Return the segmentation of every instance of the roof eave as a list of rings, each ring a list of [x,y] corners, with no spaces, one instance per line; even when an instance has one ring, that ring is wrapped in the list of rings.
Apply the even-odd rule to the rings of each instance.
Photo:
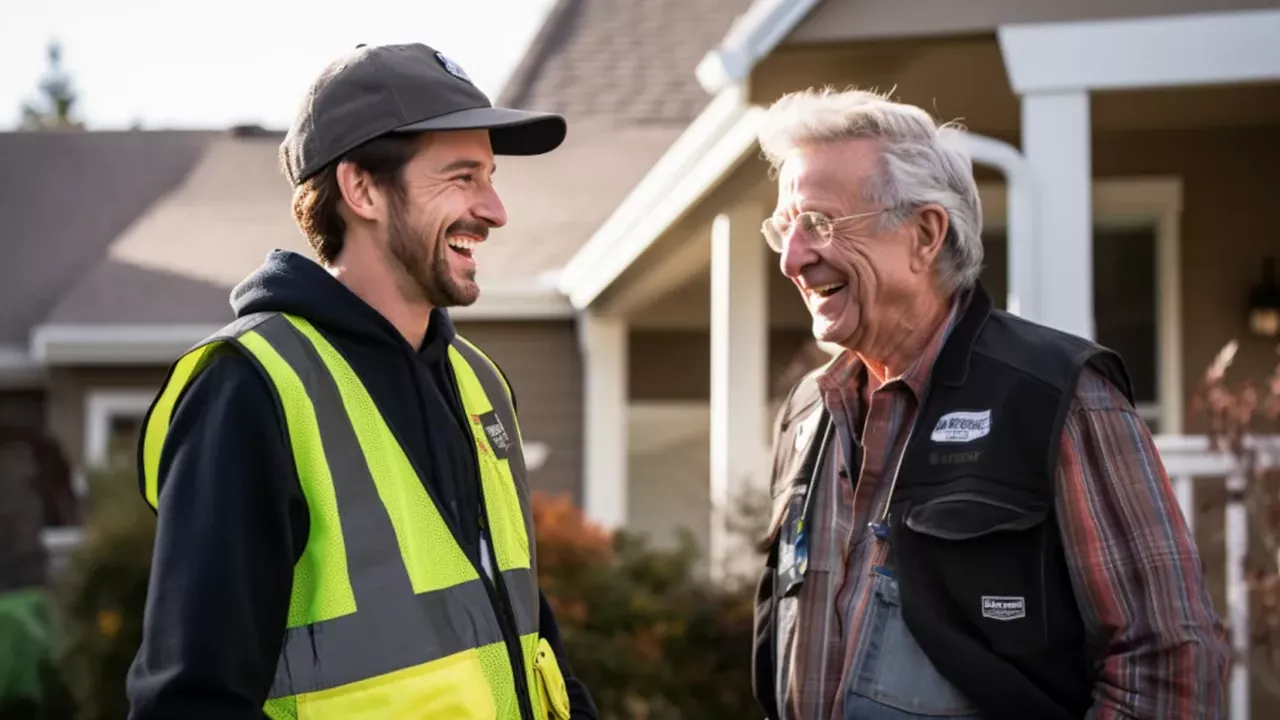
[[[218,325],[187,323],[78,323],[52,322],[39,325],[32,330],[28,357],[33,368],[84,364],[121,365],[168,364],[187,350],[219,330]],[[538,289],[500,292],[483,295],[484,299],[471,306],[450,309],[450,317],[459,322],[523,322],[573,319],[575,311],[566,297],[554,290]],[[0,362],[0,377],[4,377],[5,366]]]
[[[561,271],[558,288],[577,310],[588,308],[639,257],[698,202],[720,183],[756,145],[756,131],[764,109],[746,104],[744,87],[731,86],[720,93],[688,127]]]

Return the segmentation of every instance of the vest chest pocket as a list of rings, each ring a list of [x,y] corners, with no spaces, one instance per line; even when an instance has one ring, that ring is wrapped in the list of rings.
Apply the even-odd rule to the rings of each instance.
[[[994,651],[1009,656],[1032,654],[1065,639],[1066,629],[1079,620],[1070,616],[1058,597],[1061,588],[1049,587],[1051,576],[1057,578],[1049,558],[1057,525],[1049,520],[1051,513],[1047,501],[1017,500],[981,492],[962,492],[933,498],[910,507],[906,514],[907,543],[901,549],[901,559],[932,579],[928,584],[946,595],[952,608],[967,624],[985,637]]]

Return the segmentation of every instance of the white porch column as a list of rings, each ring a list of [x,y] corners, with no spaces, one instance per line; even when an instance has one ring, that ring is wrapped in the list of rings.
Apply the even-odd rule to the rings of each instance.
[[[710,490],[712,508],[709,555],[713,577],[723,573],[734,551],[727,525],[740,498],[759,478],[761,455],[767,441],[767,392],[768,324],[767,283],[768,259],[759,230],[764,211],[754,205],[744,204],[716,217],[712,225],[711,278]]]
[[[626,524],[628,491],[627,412],[629,399],[628,382],[628,344],[627,327],[624,320],[602,316],[589,310],[581,314],[579,322],[580,342],[584,367],[584,409],[583,426],[584,448],[583,482],[584,508],[587,518],[612,530]]]
[[[1022,128],[1023,150],[1036,183],[1038,206],[1037,226],[1038,272],[1034,320],[1090,339],[1094,337],[1093,289],[1092,277],[1091,136],[1089,94],[1084,89],[1060,92],[1029,93],[1022,97]]]

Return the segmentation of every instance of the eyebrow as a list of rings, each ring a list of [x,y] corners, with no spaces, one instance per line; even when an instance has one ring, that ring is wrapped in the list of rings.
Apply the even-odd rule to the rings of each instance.
[[[472,159],[460,159],[452,162],[443,167],[440,172],[445,174],[461,170],[485,170],[486,164],[480,161]],[[496,164],[489,167],[490,174],[496,173]]]

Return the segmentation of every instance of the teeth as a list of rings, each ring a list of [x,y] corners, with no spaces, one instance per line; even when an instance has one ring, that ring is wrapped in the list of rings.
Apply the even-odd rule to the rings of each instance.
[[[844,287],[845,283],[833,283],[824,285],[811,287],[811,291],[824,297],[833,293],[839,289]]]
[[[461,237],[455,237],[451,236],[446,239],[448,245],[455,248],[469,251],[474,249],[478,243],[473,240]]]

